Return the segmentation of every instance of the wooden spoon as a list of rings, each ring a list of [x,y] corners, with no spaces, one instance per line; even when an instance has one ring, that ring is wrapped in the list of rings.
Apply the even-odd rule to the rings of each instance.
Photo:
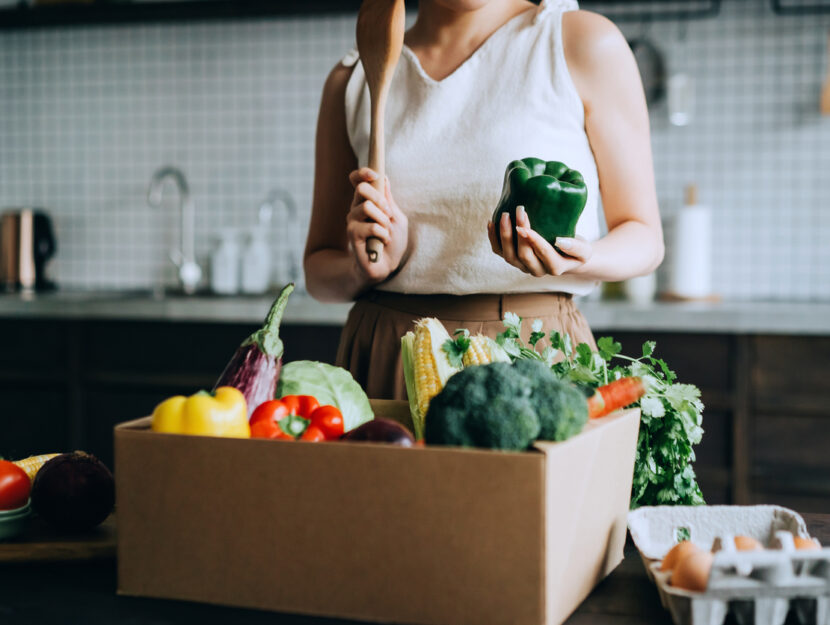
[[[822,115],[830,115],[830,31],[828,31],[827,46],[827,71],[822,90],[821,99],[821,106],[820,108]]]
[[[356,30],[356,41],[370,94],[371,108],[371,119],[368,166],[379,175],[372,185],[381,193],[385,195],[384,112],[389,87],[402,50],[405,26],[405,9],[404,0],[363,0],[358,14]],[[367,252],[370,262],[377,262],[383,249],[383,243],[375,237],[367,239]]]

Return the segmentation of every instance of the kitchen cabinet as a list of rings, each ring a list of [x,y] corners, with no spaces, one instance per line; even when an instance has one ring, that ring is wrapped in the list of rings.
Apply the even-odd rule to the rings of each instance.
[[[303,0],[281,0],[277,2],[262,0],[187,0],[114,2],[99,0],[95,2],[30,5],[23,3],[11,8],[0,9],[0,29],[99,24],[113,24],[159,22],[178,22],[192,20],[214,20],[347,13],[356,15],[360,5],[359,0],[317,0],[310,2]]]
[[[657,341],[656,355],[667,361],[682,381],[699,386],[705,406],[703,442],[696,448],[696,471],[707,503],[781,503],[805,512],[830,512],[830,421],[830,336],[684,332],[680,331],[638,332],[599,328],[596,336],[612,336],[622,343],[624,354],[638,354],[645,339]],[[86,449],[112,466],[112,427],[119,422],[148,414],[156,404],[170,395],[211,387],[240,342],[257,328],[257,324],[230,322],[92,320],[57,318],[3,318],[4,349],[0,352],[0,390],[6,398],[0,417],[0,455],[15,457],[58,450]],[[281,333],[288,358],[333,362],[340,329],[338,324],[286,323]]]
[[[796,340],[783,336],[763,336],[753,338],[750,348],[748,411],[750,415],[748,469],[750,483],[750,501],[755,502],[778,501],[805,511],[830,509],[830,386],[827,382],[830,371],[830,337],[818,336]]]
[[[0,29],[12,29],[73,26],[95,24],[113,24],[163,22],[178,22],[198,20],[224,20],[341,14],[357,16],[361,0],[281,0],[277,1],[259,0],[155,0],[68,2],[30,5],[22,0],[17,6],[0,9]],[[678,3],[660,3],[632,8],[625,6],[628,0],[603,0],[599,2],[589,0],[583,3],[586,9],[595,5],[607,16],[615,21],[691,20],[716,17],[720,10],[721,0],[687,0],[684,6],[678,8]],[[408,10],[416,10],[417,2],[408,2]]]
[[[18,458],[33,454],[82,448],[96,455],[109,466],[113,467],[112,428],[117,423],[149,414],[157,403],[174,394],[189,394],[212,386],[242,340],[258,328],[257,324],[55,320],[49,318],[34,320],[1,320],[6,347],[0,353],[0,391],[5,395],[4,408],[0,413],[0,456]],[[295,324],[281,332],[289,360],[307,359],[334,362],[340,328],[332,325],[318,326]]]

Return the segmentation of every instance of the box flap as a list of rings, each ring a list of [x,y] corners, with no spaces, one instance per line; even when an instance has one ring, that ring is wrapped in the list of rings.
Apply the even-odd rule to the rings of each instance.
[[[408,402],[400,400],[393,400],[371,399],[370,403],[376,418],[386,418],[399,422],[414,432],[414,428]]]
[[[387,418],[395,421],[413,430],[413,425],[408,402],[397,400],[379,400],[373,399],[369,401],[375,417]],[[135,430],[150,429],[151,417],[148,416],[120,423],[115,426],[115,430]]]
[[[636,419],[639,424],[640,413],[639,409],[632,409],[628,410],[618,410],[604,417],[589,420],[579,434],[565,441],[558,442],[537,440],[532,447],[546,454],[557,452],[560,448],[614,423],[620,420],[631,419],[632,413],[636,413]]]
[[[537,447],[546,457],[546,560],[547,624],[561,624],[596,585],[618,565],[623,556],[640,414],[639,408],[618,412],[588,424],[581,434],[561,443],[538,443]]]
[[[151,423],[151,417],[149,416],[144,417],[117,424],[114,429],[117,431],[132,430],[149,430]]]

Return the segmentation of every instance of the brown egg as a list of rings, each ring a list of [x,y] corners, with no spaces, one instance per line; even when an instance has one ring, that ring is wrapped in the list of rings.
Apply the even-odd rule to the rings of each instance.
[[[763,549],[762,544],[754,538],[748,536],[736,535],[734,538],[735,548],[739,551],[746,551],[759,550]]]
[[[714,557],[712,553],[703,550],[699,550],[690,554],[677,564],[671,575],[670,584],[675,587],[691,591],[700,592],[705,591],[708,581]]]
[[[664,557],[659,570],[663,571],[673,570],[681,560],[683,560],[686,556],[699,550],[699,549],[695,544],[690,541],[682,541],[671,548]]]
[[[794,536],[794,545],[797,550],[812,550],[821,549],[821,545],[817,540],[808,538],[804,538],[799,536]]]

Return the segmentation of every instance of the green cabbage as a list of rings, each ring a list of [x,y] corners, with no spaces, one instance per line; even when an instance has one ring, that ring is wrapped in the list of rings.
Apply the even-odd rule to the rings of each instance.
[[[321,362],[302,360],[287,363],[283,365],[277,389],[277,398],[287,395],[310,395],[315,397],[321,405],[334,405],[342,412],[344,423],[344,431],[349,431],[374,418],[368,397],[361,387],[347,370]]]

